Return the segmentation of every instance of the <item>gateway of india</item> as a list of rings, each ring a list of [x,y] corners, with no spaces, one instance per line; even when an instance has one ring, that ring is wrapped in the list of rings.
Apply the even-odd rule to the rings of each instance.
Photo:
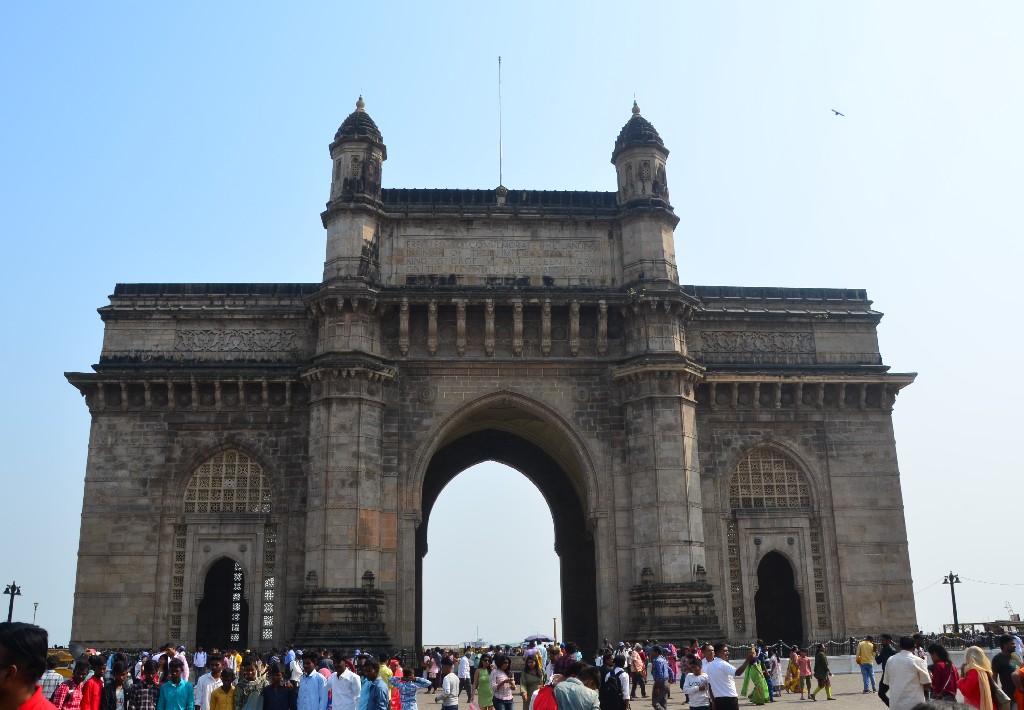
[[[666,145],[635,104],[610,153],[617,188],[611,192],[382,188],[385,140],[360,99],[331,142],[331,195],[321,216],[327,237],[321,283],[118,284],[100,314],[105,326],[102,351],[91,372],[66,374],[92,414],[71,640],[96,647],[151,647],[165,641],[209,647],[329,646],[408,650],[421,644],[423,616],[453,610],[423,608],[422,571],[432,507],[447,484],[466,468],[489,459],[512,466],[536,485],[551,508],[559,557],[564,638],[595,649],[599,639],[823,640],[917,628],[892,416],[896,395],[915,375],[891,373],[879,354],[876,329],[882,315],[859,289],[680,285],[674,248],[678,218],[670,204]],[[469,577],[489,578],[467,550],[458,560]],[[471,545],[484,544],[489,523],[482,521]]]

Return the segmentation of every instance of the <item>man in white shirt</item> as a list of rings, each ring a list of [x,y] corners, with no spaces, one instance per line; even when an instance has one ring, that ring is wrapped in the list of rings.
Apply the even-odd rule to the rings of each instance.
[[[209,672],[200,677],[196,683],[194,691],[194,704],[196,710],[209,710],[210,704],[210,696],[215,689],[221,686],[222,659],[218,654],[208,656]]]
[[[442,661],[442,671],[443,677],[441,683],[441,693],[435,697],[435,702],[440,702],[443,708],[450,710],[458,709],[459,698],[461,687],[461,682],[459,676],[454,673],[452,669],[452,660],[446,656]]]
[[[196,672],[196,676],[200,677],[205,671],[207,663],[207,654],[202,646],[198,646],[193,657],[193,666]]]
[[[931,679],[925,661],[914,655],[914,639],[910,637],[900,637],[899,642],[900,651],[888,659],[885,665],[881,682],[888,685],[889,710],[909,710],[915,706],[926,701],[927,694],[931,689]]]
[[[750,653],[739,668],[734,668],[729,662],[729,648],[726,644],[719,642],[713,646],[715,658],[704,668],[711,689],[715,699],[716,710],[738,710],[738,694],[735,683],[735,677],[743,675],[750,664],[756,660],[757,654],[756,648],[752,648]]]
[[[468,647],[464,654],[459,660],[457,674],[459,681],[459,689],[460,695],[463,688],[467,694],[468,702],[472,703],[473,699],[473,685],[472,681],[473,671],[472,652]]]
[[[331,693],[331,704],[333,710],[356,710],[361,688],[361,678],[349,668],[347,657],[341,654],[336,654],[333,659],[336,671],[328,682],[328,687]]]
[[[630,676],[625,670],[626,660],[625,655],[621,654],[613,656],[612,651],[608,651],[603,654],[602,664],[601,689],[599,693],[599,700],[603,710],[630,710]],[[618,683],[618,698],[611,696],[606,700],[603,694],[606,687],[611,688],[609,681],[615,678]]]

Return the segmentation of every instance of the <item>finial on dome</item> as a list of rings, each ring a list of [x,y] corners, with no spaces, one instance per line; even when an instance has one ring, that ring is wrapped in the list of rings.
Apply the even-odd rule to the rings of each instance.
[[[640,109],[635,99],[632,108],[632,114],[635,115],[640,115]]]
[[[364,110],[365,104],[363,98],[360,94],[356,103],[356,109],[360,111]]]

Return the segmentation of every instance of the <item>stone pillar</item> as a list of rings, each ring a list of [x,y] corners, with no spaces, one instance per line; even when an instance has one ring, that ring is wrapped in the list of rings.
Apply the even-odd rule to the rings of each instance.
[[[622,388],[630,475],[633,561],[629,629],[629,638],[677,638],[698,632],[702,638],[721,638],[712,590],[705,578],[705,552],[701,494],[697,454],[695,384],[702,374],[701,368],[684,360],[671,365],[642,365],[621,368],[616,374]]]

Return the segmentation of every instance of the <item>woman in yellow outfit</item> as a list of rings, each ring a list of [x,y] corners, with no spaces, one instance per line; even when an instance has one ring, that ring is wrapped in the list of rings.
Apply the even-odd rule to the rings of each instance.
[[[789,656],[789,660],[784,682],[784,686],[789,693],[795,693],[800,691],[800,672],[797,664],[798,654],[797,648],[793,647]]]

